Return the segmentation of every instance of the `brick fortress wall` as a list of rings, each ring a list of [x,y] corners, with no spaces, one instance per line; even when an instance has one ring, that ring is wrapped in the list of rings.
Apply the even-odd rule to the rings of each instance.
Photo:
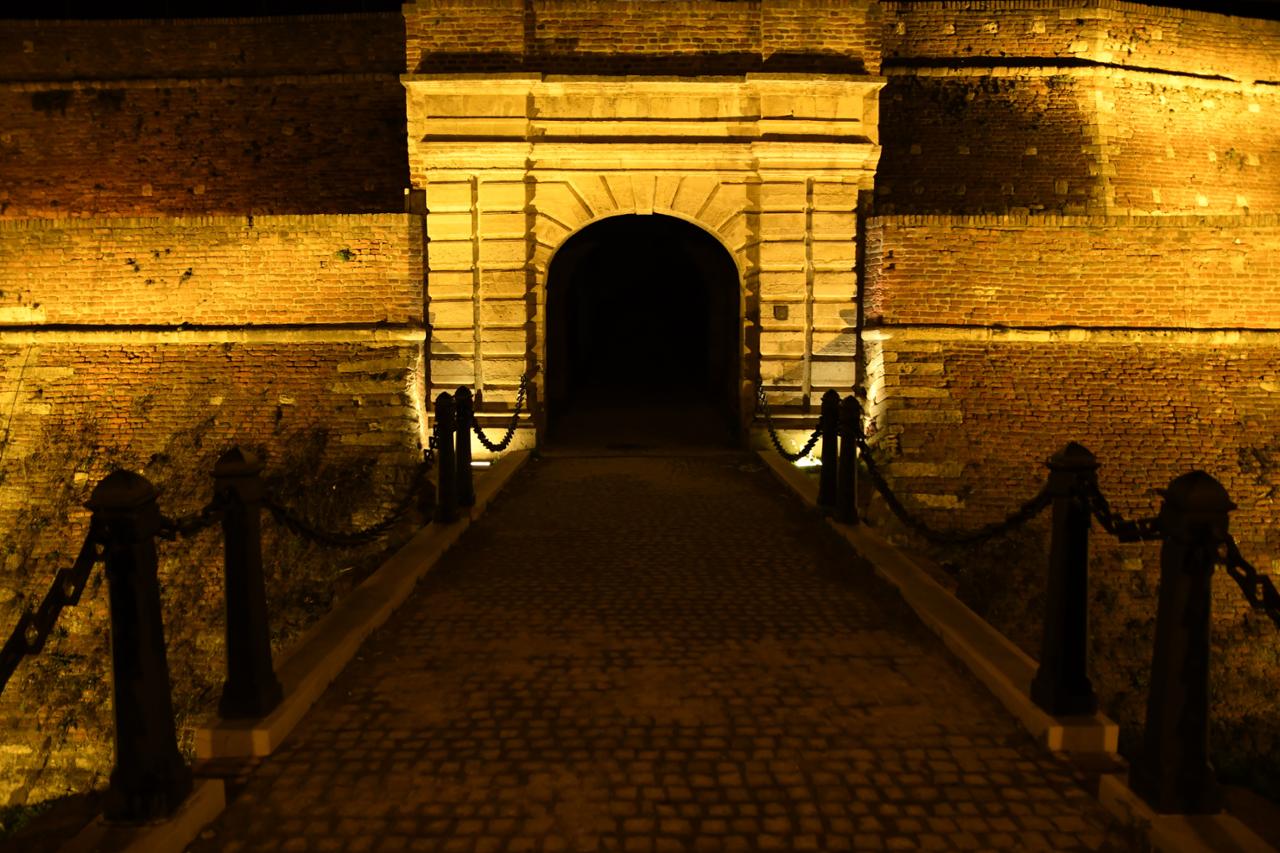
[[[1264,572],[1280,569],[1274,433],[1280,417],[1280,319],[1273,295],[1280,283],[1280,72],[1280,24],[1103,0],[1028,3],[993,1],[884,3],[882,153],[866,259],[868,379],[878,454],[908,505],[939,527],[972,527],[1002,517],[1043,484],[1043,460],[1069,440],[1081,441],[1101,458],[1101,486],[1126,517],[1151,515],[1159,503],[1150,490],[1195,467],[1219,477],[1239,506],[1231,523],[1243,552]],[[1094,679],[1106,711],[1122,723],[1122,748],[1135,743],[1144,715],[1158,576],[1158,547],[1123,545],[1095,531],[1091,572]],[[1271,626],[1248,612],[1238,588],[1221,572],[1215,583],[1215,763],[1237,783],[1275,759],[1276,715],[1258,717],[1252,703],[1274,676],[1274,664],[1255,646]],[[1037,657],[1047,527],[1042,517],[1026,532],[977,549],[931,551],[950,566],[961,597]]]
[[[0,624],[12,625],[23,608],[39,600],[57,569],[68,566],[85,534],[88,515],[82,506],[94,484],[117,467],[141,472],[161,488],[161,510],[172,517],[196,511],[210,499],[212,466],[221,453],[236,443],[262,456],[269,485],[285,503],[326,529],[352,529],[378,521],[398,502],[420,457],[424,229],[417,215],[376,215],[99,219],[0,223],[0,277],[5,295],[0,315],[9,326],[0,332],[0,401],[4,441],[0,453],[0,530],[5,531],[0,579]],[[66,612],[44,656],[24,663],[2,697],[0,793],[10,803],[32,802],[102,784],[111,765],[110,682],[100,676],[108,654],[105,586],[98,571],[81,605]],[[184,743],[218,694],[223,668],[221,543],[216,534],[161,546],[161,578],[176,708]],[[404,537],[404,529],[371,546],[337,552],[304,544],[268,520],[263,525],[274,648],[278,653]]]
[[[142,472],[162,489],[161,510],[175,516],[196,510],[210,499],[212,463],[237,442],[263,456],[269,484],[284,502],[326,529],[353,529],[381,519],[403,494],[420,457],[424,339],[424,229],[421,217],[400,213],[407,179],[403,67],[403,21],[398,14],[375,14],[248,20],[7,22],[0,38],[0,221],[0,428],[1,624],[12,625],[23,608],[38,602],[57,569],[70,565],[86,530],[83,503],[96,482],[118,467]],[[66,612],[43,657],[24,663],[0,700],[0,803],[21,804],[103,785],[112,764],[105,587],[98,572],[80,606]],[[161,578],[176,709],[184,745],[217,697],[223,670],[221,547],[216,535],[161,546]],[[281,650],[408,534],[404,528],[370,547],[336,552],[302,542],[264,521],[264,552],[275,650]]]
[[[993,519],[1041,481],[1040,460],[1069,437],[1084,441],[1103,457],[1103,485],[1128,516],[1150,510],[1149,488],[1196,464],[1221,478],[1241,506],[1235,522],[1246,556],[1271,569],[1276,403],[1280,364],[1269,295],[1276,279],[1280,24],[1103,0],[841,3],[819,0],[663,4],[436,0],[407,4],[403,14],[240,21],[11,23],[0,37],[0,218],[65,220],[0,228],[0,316],[18,327],[0,335],[7,439],[0,460],[0,517],[10,535],[0,593],[8,622],[74,553],[88,487],[114,465],[142,470],[166,487],[166,510],[185,511],[205,502],[209,464],[231,439],[260,448],[313,517],[347,523],[323,483],[367,481],[369,514],[389,501],[416,449],[423,313],[420,221],[413,217],[263,218],[274,213],[376,213],[400,209],[408,177],[402,69],[426,72],[519,70],[593,74],[714,74],[797,67],[888,76],[880,108],[882,155],[866,262],[868,368],[880,451],[909,504],[942,525]],[[20,803],[93,784],[110,765],[106,686],[98,677],[105,609],[100,588],[66,622],[67,633],[6,692],[0,793]],[[1132,734],[1144,700],[1156,573],[1153,549],[1098,545],[1095,572],[1095,643],[1103,701]],[[1043,528],[1033,528],[1017,561],[989,549],[960,567],[961,593],[1036,655],[1034,580],[1042,573]],[[296,551],[284,540],[268,542],[281,642],[323,608],[357,563]],[[1239,595],[1217,578],[1219,717],[1235,726],[1275,674],[1263,655],[1245,653]],[[189,619],[171,638],[182,714],[198,715],[217,691],[220,623]],[[219,613],[217,550],[212,539],[164,563],[168,612]],[[1267,756],[1272,748],[1237,726],[1239,749]],[[147,320],[212,325],[213,329],[129,328]],[[1263,719],[1257,738],[1271,738],[1280,724]],[[233,218],[128,220],[230,213]]]
[[[407,178],[404,97],[398,78],[403,62],[403,21],[395,13],[247,20],[98,21],[86,22],[10,21],[0,38],[0,218],[177,215],[211,213],[375,212],[402,209]]]
[[[407,67],[417,73],[524,69],[557,73],[632,74],[695,74],[737,73],[764,68],[787,70],[795,57],[804,54],[802,70],[811,71],[825,59],[832,71],[876,74],[879,63],[878,5],[864,0],[748,0],[744,2],[710,2],[704,0],[652,3],[607,0],[587,3],[574,0],[419,0],[405,4]]]

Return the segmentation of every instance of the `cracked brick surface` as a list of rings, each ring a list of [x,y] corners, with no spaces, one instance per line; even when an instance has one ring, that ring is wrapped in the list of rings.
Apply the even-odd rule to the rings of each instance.
[[[283,747],[250,774],[226,812],[190,849],[194,851],[366,850],[466,851],[1009,850],[1119,850],[1131,847],[1068,767],[1040,748],[917,620],[908,607],[750,456],[729,453],[685,457],[533,459],[336,681]]]

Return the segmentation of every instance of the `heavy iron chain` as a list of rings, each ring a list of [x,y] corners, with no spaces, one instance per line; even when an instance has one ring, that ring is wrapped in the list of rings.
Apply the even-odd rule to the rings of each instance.
[[[495,453],[505,451],[509,445],[516,431],[519,417],[525,403],[528,386],[529,382],[537,369],[526,374],[521,378],[515,407],[508,427],[503,438],[497,442],[492,441],[484,434],[473,411],[472,418],[472,429],[477,438],[486,449]]]
[[[12,633],[0,651],[0,692],[4,689],[16,668],[24,657],[37,654],[41,651],[63,608],[77,605],[94,565],[106,558],[101,532],[91,528],[72,567],[58,571],[52,584],[37,610],[25,610]]]
[[[214,498],[198,512],[174,519],[162,515],[158,535],[165,540],[173,541],[180,537],[189,538],[220,523],[223,517],[225,508],[222,496],[215,494]]]
[[[354,531],[328,532],[322,530],[280,504],[269,494],[264,496],[263,505],[277,522],[295,534],[323,546],[345,548],[356,547],[376,540],[404,519],[424,485],[430,466],[430,460],[424,460],[418,467],[410,487],[388,516],[373,525]],[[433,448],[429,446],[428,453],[434,458]]]
[[[800,450],[793,453],[786,451],[782,445],[772,420],[770,409],[763,385],[757,389],[755,410],[753,414],[753,419],[757,418],[762,412],[770,439],[779,455],[790,462],[795,462],[809,455],[821,437],[822,423],[820,418],[819,423]]]
[[[1233,537],[1228,534],[1225,544],[1225,559],[1222,561],[1228,573],[1241,589],[1253,610],[1263,610],[1276,626],[1280,628],[1280,595],[1270,578],[1258,572],[1241,554]]]
[[[1280,628],[1280,594],[1269,577],[1260,573],[1241,555],[1233,536],[1227,535],[1224,552],[1218,560],[1240,588],[1253,609],[1264,611],[1276,626]],[[1088,498],[1093,513],[1103,528],[1123,542],[1154,541],[1165,538],[1156,516],[1133,520],[1126,520],[1111,510],[1104,496],[1095,484]]]
[[[1113,511],[1105,497],[1097,485],[1093,484],[1089,492],[1083,496],[1092,514],[1098,521],[1102,528],[1123,543],[1158,540],[1164,537],[1159,524],[1158,517],[1154,516],[1129,521]]]
[[[991,539],[1024,525],[1046,508],[1052,501],[1047,485],[1002,520],[988,524],[970,531],[942,531],[931,527],[910,513],[890,488],[875,462],[865,438],[859,429],[855,439],[862,452],[861,457],[873,485],[882,496],[889,508],[898,519],[926,539],[935,543],[950,545],[973,544]]]

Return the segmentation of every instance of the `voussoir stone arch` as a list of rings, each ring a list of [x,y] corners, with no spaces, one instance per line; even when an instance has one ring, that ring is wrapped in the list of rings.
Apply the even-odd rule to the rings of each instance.
[[[560,76],[521,73],[484,77],[448,74],[406,74],[411,187],[424,200],[427,234],[427,291],[431,346],[427,373],[432,390],[468,385],[485,391],[486,401],[513,401],[522,376],[544,360],[547,278],[552,257],[570,236],[600,219],[627,214],[661,214],[684,220],[712,235],[727,250],[737,268],[742,304],[743,392],[763,381],[781,408],[854,383],[855,243],[859,192],[870,191],[878,156],[875,98],[883,79],[858,75],[770,73],[708,78]]]

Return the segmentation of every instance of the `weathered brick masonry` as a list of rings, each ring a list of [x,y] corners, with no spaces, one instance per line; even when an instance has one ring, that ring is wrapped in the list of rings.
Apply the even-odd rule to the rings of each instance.
[[[5,81],[102,81],[165,78],[185,79],[306,74],[377,73],[396,75],[403,71],[402,52],[404,25],[399,13],[358,14],[252,18],[68,21],[7,20],[0,34],[0,74]]]
[[[1127,516],[1148,513],[1151,488],[1194,466],[1221,478],[1240,507],[1232,521],[1244,550],[1263,570],[1275,568],[1280,404],[1280,23],[1098,0],[625,2],[621,0],[416,0],[398,14],[165,22],[8,22],[0,34],[0,220],[0,266],[0,530],[7,530],[0,624],[6,624],[76,550],[87,489],[112,466],[142,470],[166,488],[165,511],[188,512],[207,499],[210,463],[233,440],[257,447],[301,507],[337,525],[371,520],[394,498],[418,452],[425,389],[472,382],[501,404],[542,348],[549,258],[570,235],[604,216],[650,212],[681,217],[717,235],[742,272],[743,384],[761,379],[785,405],[853,384],[859,297],[877,450],[909,504],[941,525],[987,522],[1040,485],[1040,461],[1068,439],[1082,440],[1103,459],[1102,484]],[[100,588],[4,696],[0,795],[19,803],[98,783],[110,764]],[[1095,657],[1104,704],[1132,737],[1141,720],[1156,575],[1154,547],[1096,548]],[[220,665],[216,539],[167,551],[163,570],[182,713],[209,708]],[[1275,670],[1266,650],[1248,652],[1240,595],[1218,578],[1217,718],[1240,756],[1274,756],[1275,711],[1253,707]],[[961,593],[1034,653],[1044,527],[1018,542],[1020,559],[964,555]],[[270,539],[271,597],[283,642],[332,597],[354,565]],[[853,244],[860,227],[867,238],[861,294]],[[875,184],[870,218],[854,213]],[[406,188],[420,214],[401,215]]]
[[[1011,496],[1034,488],[1041,475],[1036,463],[1069,440],[1084,440],[1106,463],[1106,477],[1137,503],[1183,468],[1203,467],[1250,492],[1256,467],[1247,448],[1269,446],[1275,417],[1272,333],[1280,327],[1280,221],[1275,216],[1195,220],[1031,217],[930,217],[880,217],[868,231],[868,310],[876,340],[872,390],[878,432],[898,449],[894,463],[925,504],[954,507],[954,522],[972,523],[1007,507]],[[1271,519],[1272,501],[1242,503],[1238,517],[1259,549],[1272,550],[1260,533]]]
[[[184,323],[229,326],[300,324],[421,324],[423,316],[423,265],[425,236],[420,217],[404,214],[153,218],[0,223],[0,279],[6,283],[0,302],[0,318],[7,322],[95,325],[175,325]]]
[[[0,253],[4,434],[0,463],[0,529],[6,530],[2,622],[10,625],[76,552],[87,513],[80,507],[94,483],[117,466],[143,472],[163,489],[162,508],[170,514],[186,513],[208,501],[210,468],[219,454],[236,442],[260,453],[285,500],[330,529],[360,526],[380,518],[402,493],[421,453],[425,234],[421,217],[401,214],[406,172],[402,16],[381,14],[245,20],[80,22],[5,22],[0,44],[0,220]],[[108,683],[101,679],[107,613],[97,586],[51,642],[48,661],[26,666],[4,696],[0,794],[10,804],[99,785],[111,763]],[[171,663],[184,738],[215,697],[222,667],[220,560],[215,536],[165,548],[162,569]],[[371,564],[385,545],[337,555],[304,546],[265,525],[270,604],[277,648],[287,643]]]
[[[173,517],[196,511],[210,498],[212,464],[224,450],[236,443],[264,456],[266,473],[281,500],[330,529],[372,524],[402,494],[418,454],[418,424],[409,390],[421,344],[410,340],[302,340],[251,334],[171,335],[136,332],[31,335],[26,345],[0,338],[5,438],[0,464],[0,530],[4,530],[0,620],[11,626],[23,608],[39,602],[56,570],[69,566],[86,531],[87,513],[82,506],[94,484],[118,467],[141,472],[161,488],[161,510]],[[11,803],[38,800],[101,785],[112,763],[110,681],[102,676],[109,657],[106,588],[99,570],[80,605],[66,613],[42,657],[23,665],[0,700],[0,793]],[[207,533],[194,540],[161,544],[160,580],[176,708],[183,742],[216,701],[224,669],[221,538]],[[311,549],[264,520],[264,554],[276,652],[287,646],[363,570],[379,548],[343,553]]]
[[[877,218],[868,230],[866,312],[869,323],[886,325],[923,324],[986,327],[1082,326],[1142,329],[1280,329],[1280,226],[1275,215],[1249,217],[1215,217],[889,216]]]
[[[1280,23],[1098,0],[1090,2],[1020,2],[995,0],[963,6],[944,2],[885,3],[884,46],[886,84],[882,113],[883,156],[877,178],[877,209],[885,213],[1048,211],[1064,213],[1234,213],[1274,211],[1280,202],[1280,61]]]
[[[398,14],[250,20],[78,22],[6,22],[0,44],[0,218],[242,213],[373,212],[402,209],[406,175],[403,90],[397,76],[401,66],[403,26]]]
[[[935,76],[913,73],[890,77],[882,96],[881,127],[883,150],[876,179],[876,208],[881,213],[983,213],[1020,208],[1027,211],[1086,212],[1096,182],[1094,161],[1082,143],[1082,129],[1090,124],[1092,108],[1087,83],[1065,75]]]
[[[1127,517],[1150,515],[1159,500],[1150,490],[1195,467],[1219,477],[1239,506],[1231,523],[1241,546],[1264,571],[1280,567],[1274,463],[1280,360],[1280,229],[1274,214],[1280,210],[1280,23],[1106,1],[885,3],[881,166],[877,174],[876,215],[868,224],[865,287],[867,368],[878,451],[908,504],[940,526],[970,527],[1001,517],[1043,483],[1042,461],[1069,440],[1081,441],[1100,456],[1102,487]],[[1155,546],[1116,545],[1099,535],[1091,567],[1094,673],[1106,711],[1122,721],[1122,745],[1132,744],[1144,715],[1158,569]],[[1259,712],[1255,701],[1274,664],[1257,643],[1259,627],[1229,578],[1215,579],[1215,759],[1236,781],[1274,765],[1275,712]],[[974,552],[937,552],[957,567],[961,596],[1036,655],[1046,529],[1041,518],[1027,535]]]
[[[885,0],[883,52],[886,63],[946,58],[972,60],[974,65],[997,65],[1026,59],[1067,60],[1203,75],[1272,82],[1280,80],[1280,33],[1275,22],[1111,0],[981,0],[969,3],[934,0],[903,2]]]
[[[876,74],[879,63],[878,5],[860,0],[746,0],[742,2],[710,2],[706,0],[648,3],[613,0],[586,3],[569,0],[418,0],[405,5],[407,63],[410,72],[492,71],[526,69],[554,73],[711,75],[718,73],[740,73],[765,67],[781,70],[799,54],[805,54],[800,70],[815,71],[826,59],[830,70]]]

